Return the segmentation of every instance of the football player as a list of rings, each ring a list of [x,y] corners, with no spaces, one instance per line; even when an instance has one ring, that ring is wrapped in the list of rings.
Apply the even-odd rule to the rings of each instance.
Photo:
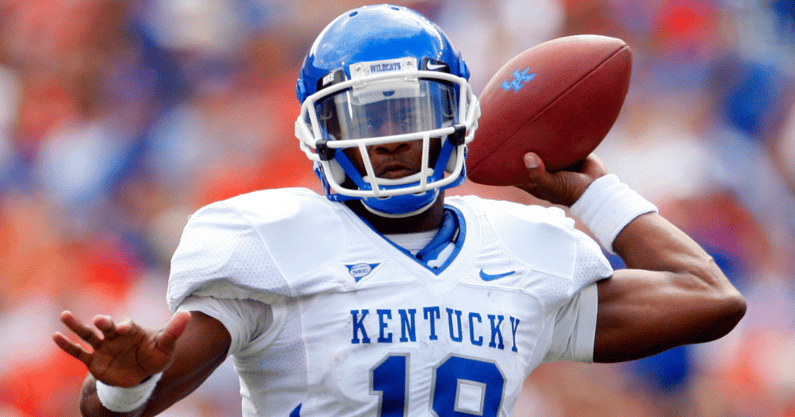
[[[84,415],[156,415],[192,392],[230,355],[239,374],[244,416],[511,416],[525,379],[540,363],[552,361],[613,362],[641,358],[679,345],[713,340],[728,333],[745,313],[745,301],[701,247],[658,214],[654,206],[610,174],[596,156],[590,156],[578,172],[548,173],[535,153],[524,155],[528,181],[521,188],[553,203],[567,206],[592,231],[597,240],[576,229],[563,210],[473,197],[445,197],[445,190],[464,182],[466,147],[476,136],[479,103],[468,83],[468,68],[445,34],[433,23],[405,6],[365,6],[340,15],[322,31],[306,57],[296,86],[301,108],[295,132],[322,183],[326,196],[297,188],[256,191],[203,207],[190,218],[172,261],[167,298],[173,317],[156,330],[98,315],[89,325],[65,311],[60,320],[91,347],[88,351],[58,332],[53,338],[60,347],[89,367],[80,402]],[[600,248],[619,254],[629,268],[613,271]]]

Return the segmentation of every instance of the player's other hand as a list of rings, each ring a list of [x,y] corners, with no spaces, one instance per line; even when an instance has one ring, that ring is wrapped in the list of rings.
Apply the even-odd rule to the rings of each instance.
[[[92,375],[98,380],[109,385],[123,387],[136,386],[148,377],[165,370],[173,361],[173,355],[176,342],[187,326],[191,317],[190,312],[180,312],[172,316],[169,321],[155,329],[148,329],[140,326],[128,319],[116,324],[110,316],[100,315],[93,318],[93,327],[82,322],[69,311],[64,311],[60,317],[61,321],[92,348],[92,353],[60,333],[55,333],[52,338],[59,348],[84,363]]]
[[[594,180],[608,173],[604,163],[595,154],[591,154],[580,164],[571,171],[559,171],[552,173],[547,171],[543,162],[537,154],[530,152],[524,155],[524,161],[528,171],[527,182],[515,186],[526,191],[536,197],[553,203],[569,207],[576,202]]]

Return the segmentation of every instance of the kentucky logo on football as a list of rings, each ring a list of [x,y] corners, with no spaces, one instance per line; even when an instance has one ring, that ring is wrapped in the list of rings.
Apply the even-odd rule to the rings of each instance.
[[[353,265],[345,265],[348,269],[350,274],[355,280],[357,282],[371,273],[379,264],[358,263]]]
[[[519,91],[524,85],[535,77],[536,73],[529,74],[530,68],[528,67],[523,70],[517,69],[512,74],[512,79],[505,80],[501,85],[501,88],[506,91],[510,91],[512,90],[515,92]]]

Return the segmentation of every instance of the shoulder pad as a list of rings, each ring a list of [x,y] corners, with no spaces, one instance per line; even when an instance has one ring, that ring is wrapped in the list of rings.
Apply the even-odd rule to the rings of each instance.
[[[483,199],[476,197],[466,197],[462,199],[476,211],[481,222],[481,227],[489,227],[501,246],[518,260],[539,271],[562,277],[568,278],[572,276],[577,254],[577,233],[574,220],[568,217],[562,209],[555,207],[546,207],[535,205],[526,205],[512,202]]]
[[[226,201],[254,228],[265,245],[270,256],[286,277],[298,277],[321,267],[338,256],[344,246],[339,243],[344,237],[344,231],[340,217],[336,213],[341,204],[329,202],[326,198],[307,189],[290,188],[259,191],[235,197]]]
[[[336,204],[308,190],[302,189],[261,190],[204,206],[190,217],[172,261],[168,295],[169,306],[174,309],[187,295],[206,293],[223,298],[251,298],[266,302],[272,297],[290,296],[294,292],[293,285],[297,278],[323,267],[343,251],[344,232]]]

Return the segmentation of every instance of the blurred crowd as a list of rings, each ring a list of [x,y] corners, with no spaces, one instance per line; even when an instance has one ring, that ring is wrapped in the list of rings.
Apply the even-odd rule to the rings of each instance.
[[[100,313],[132,318],[153,327],[169,317],[164,298],[170,259],[189,214],[211,201],[262,188],[301,186],[319,190],[319,184],[292,133],[298,106],[293,90],[302,59],[315,36],[331,18],[366,1],[316,0],[0,0],[0,417],[75,416],[85,366],[58,350],[50,336],[60,330],[59,313],[67,308],[86,321]],[[471,83],[477,92],[509,58],[540,42],[572,34],[593,33],[623,38],[634,52],[632,84],[618,122],[597,151],[612,172],[659,206],[664,215],[700,242],[747,297],[750,309],[738,328],[720,341],[675,349],[643,360],[613,365],[545,364],[529,377],[514,416],[795,416],[795,10],[793,0],[420,0],[394,2],[413,7],[438,22],[461,50],[472,71]],[[228,361],[196,392],[162,415],[211,417],[240,415],[239,385]],[[479,186],[470,182],[452,192],[541,204],[517,189]]]

